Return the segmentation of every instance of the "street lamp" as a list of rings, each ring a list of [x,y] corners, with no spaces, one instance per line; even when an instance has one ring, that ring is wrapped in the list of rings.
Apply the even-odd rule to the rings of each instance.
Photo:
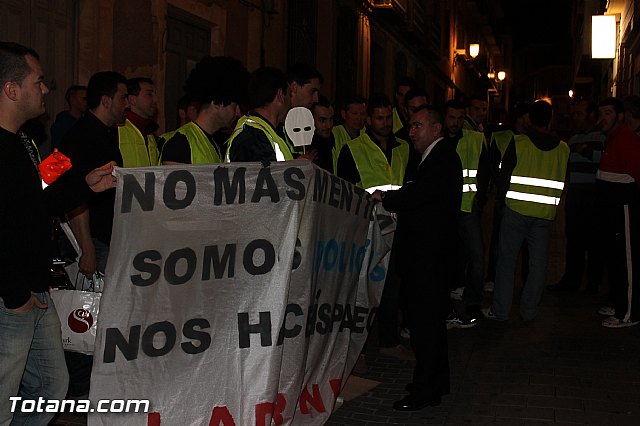
[[[469,56],[472,58],[476,58],[479,54],[480,50],[480,46],[478,43],[474,43],[469,45]]]

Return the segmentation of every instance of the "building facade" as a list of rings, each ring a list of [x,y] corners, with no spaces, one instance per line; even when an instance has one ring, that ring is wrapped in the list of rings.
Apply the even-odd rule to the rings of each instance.
[[[162,130],[175,127],[175,105],[182,92],[182,85],[190,70],[205,55],[229,55],[242,60],[250,71],[264,65],[285,68],[298,60],[314,64],[326,78],[322,92],[338,104],[345,95],[355,93],[366,96],[377,90],[392,95],[395,84],[402,76],[412,76],[425,88],[435,103],[440,104],[452,97],[483,93],[501,109],[509,105],[503,87],[486,74],[509,65],[505,60],[509,45],[493,33],[494,21],[501,16],[500,0],[0,0],[0,38],[30,45],[40,53],[51,92],[46,102],[50,117],[65,108],[64,92],[71,84],[86,84],[92,73],[103,70],[119,71],[127,76],[150,76],[156,83],[160,100],[159,119]],[[474,59],[469,54],[470,43],[480,43],[480,52]]]
[[[574,0],[573,19],[572,25],[576,36],[574,40],[574,51],[575,55],[573,64],[574,90],[576,96],[600,99],[609,96],[623,97],[629,95],[640,95],[640,0]],[[593,34],[591,20],[592,15],[610,15],[615,16],[616,25],[615,32],[615,54],[613,58],[595,59],[591,58],[592,42],[592,37],[600,37],[600,34]]]

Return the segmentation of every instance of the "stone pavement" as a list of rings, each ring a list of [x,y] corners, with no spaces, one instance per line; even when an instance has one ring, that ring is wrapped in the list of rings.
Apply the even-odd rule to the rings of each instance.
[[[412,363],[378,355],[376,347],[371,347],[366,356],[370,371],[360,376],[381,382],[376,388],[353,400],[345,402],[331,417],[328,425],[366,425],[387,424],[410,425],[476,425],[491,424],[514,425],[574,424],[609,425],[640,425],[640,327],[621,329],[605,329],[600,324],[602,317],[595,313],[599,305],[595,296],[568,294],[559,295],[546,293],[538,318],[530,324],[523,323],[514,311],[508,324],[484,320],[473,329],[454,329],[449,331],[451,377],[451,394],[443,398],[441,405],[413,413],[397,412],[391,408],[393,402],[406,394],[404,387],[411,379]]]
[[[451,329],[448,334],[451,375],[451,394],[443,398],[441,405],[410,413],[393,411],[392,403],[406,395],[404,387],[411,379],[413,363],[380,356],[375,344],[369,344],[366,356],[370,371],[359,376],[382,383],[370,391],[345,403],[334,412],[328,424],[338,426],[391,424],[406,425],[483,425],[527,426],[557,424],[566,425],[586,424],[595,425],[640,426],[640,326],[621,329],[607,329],[601,326],[602,317],[596,313],[604,300],[605,287],[601,287],[599,295],[545,292],[538,317],[532,323],[524,323],[518,316],[518,290],[515,295],[510,320],[505,323],[483,320],[473,329]],[[564,242],[562,213],[553,226],[546,285],[556,283],[564,271]],[[485,305],[489,307],[491,294],[486,294]],[[517,290],[522,288],[518,281]]]

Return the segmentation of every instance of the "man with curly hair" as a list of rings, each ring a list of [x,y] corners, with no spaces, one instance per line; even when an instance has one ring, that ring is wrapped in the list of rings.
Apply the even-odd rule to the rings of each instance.
[[[223,129],[232,128],[234,122],[240,115],[239,103],[244,102],[249,74],[243,64],[234,58],[218,56],[216,57],[206,56],[196,66],[189,76],[184,87],[185,91],[200,102],[200,106],[197,118],[179,128],[163,146],[161,157],[161,164],[165,165],[180,164],[212,164],[222,162],[224,150],[223,142],[215,140],[215,133]]]

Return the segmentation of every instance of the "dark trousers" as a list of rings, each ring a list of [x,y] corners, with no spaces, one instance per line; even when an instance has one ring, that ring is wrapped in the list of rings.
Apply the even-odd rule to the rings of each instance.
[[[416,358],[416,364],[413,375],[413,383],[412,392],[428,399],[436,399],[450,392],[450,374],[448,356],[448,347],[446,323],[445,319],[449,312],[448,307],[449,292],[447,282],[447,275],[441,271],[443,262],[438,265],[438,260],[434,259],[417,265],[411,265],[407,281],[403,280],[402,295],[406,300],[408,325],[411,333],[410,339],[412,348]],[[433,263],[429,266],[423,263]],[[405,282],[410,283],[405,286]]]
[[[398,315],[400,310],[400,277],[398,276],[396,256],[393,254],[398,252],[392,249],[388,266],[387,275],[383,292],[377,312],[377,323],[378,331],[379,347],[384,348],[394,347],[400,344]]]
[[[90,379],[92,370],[93,356],[69,351],[64,351],[69,377],[69,385],[68,394],[71,396],[81,396],[89,393],[90,385]]]
[[[461,213],[458,223],[459,238],[458,249],[457,279],[459,287],[464,287],[463,299],[465,306],[481,306],[483,299],[484,257],[484,244],[482,230],[482,216],[481,211],[474,205],[471,213]]]
[[[596,220],[597,216],[595,209],[595,184],[575,184],[568,187],[565,209],[566,261],[565,273],[562,280],[570,286],[580,287],[586,265],[587,275],[587,289],[596,290],[601,282],[603,274],[603,257],[598,228],[601,224]]]
[[[599,207],[599,221],[602,232],[602,242],[605,262],[613,306],[619,319],[636,321],[640,320],[640,197],[632,199],[628,203],[603,205]]]

